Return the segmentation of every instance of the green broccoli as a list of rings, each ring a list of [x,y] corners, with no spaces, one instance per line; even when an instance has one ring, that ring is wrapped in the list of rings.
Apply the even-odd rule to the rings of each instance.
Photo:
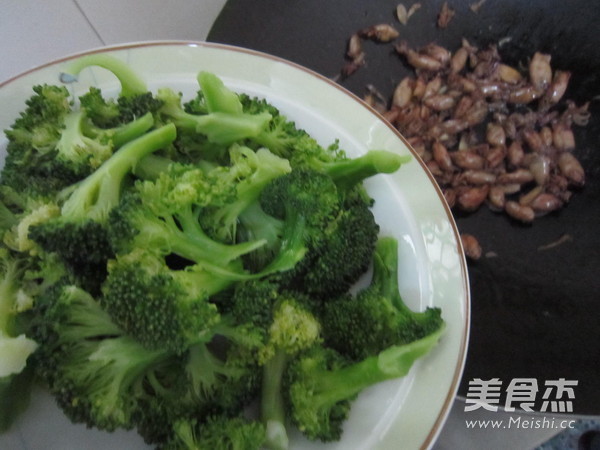
[[[79,97],[80,107],[89,119],[92,126],[104,129],[118,128],[125,124],[136,121],[143,116],[155,114],[162,104],[160,100],[156,99],[151,92],[140,92],[135,95],[129,96],[120,95],[116,99],[104,97],[101,90],[95,87],[90,87],[89,91]]]
[[[319,346],[313,348],[291,362],[286,373],[286,381],[288,401],[288,413],[292,421],[304,435],[313,440],[330,441],[340,440],[343,422],[347,419],[352,402],[361,391],[380,382],[405,376],[417,359],[427,354],[437,343],[442,333],[443,327],[420,339],[407,344],[392,346],[377,354],[356,362],[350,362],[330,348]],[[356,330],[360,325],[351,330]]]
[[[149,91],[146,84],[126,63],[111,55],[100,53],[93,53],[75,59],[69,63],[64,72],[60,74],[60,78],[63,83],[70,83],[76,81],[78,76],[82,70],[93,66],[97,66],[107,70],[116,76],[121,85],[121,90],[119,95],[123,97],[133,97],[145,94]]]
[[[324,303],[323,312],[324,322],[328,324],[324,329],[324,334],[327,344],[349,358],[359,360],[378,353],[391,346],[407,344],[436,332],[444,326],[440,308],[428,308],[422,312],[414,312],[406,306],[399,291],[398,278],[398,244],[396,239],[389,237],[382,237],[377,242],[373,259],[373,272],[371,284],[355,295],[345,294]]]
[[[397,243],[378,238],[379,231],[363,181],[374,175],[395,172],[407,159],[392,152],[374,150],[356,158],[348,158],[337,142],[325,148],[266,101],[233,92],[216,75],[200,70],[196,97],[184,104],[181,94],[167,87],[150,92],[145,82],[122,61],[106,54],[92,54],[69,62],[61,80],[72,83],[81,71],[93,65],[109,70],[120,81],[121,92],[108,99],[94,86],[73,102],[64,86],[37,85],[27,107],[8,132],[8,154],[0,181],[0,394],[0,430],[5,429],[25,405],[26,394],[34,379],[43,381],[71,421],[105,430],[136,429],[146,442],[166,450],[206,448],[251,450],[263,448],[286,449],[289,425],[294,423],[309,439],[338,440],[352,401],[361,390],[375,383],[405,375],[415,360],[432,349],[445,327],[438,307],[417,313],[407,309],[398,291]],[[368,287],[351,296],[348,291],[373,262],[373,279]]]
[[[258,134],[267,124],[271,116],[267,114],[258,114],[234,113],[218,111],[204,114],[194,114],[186,112],[181,102],[181,95],[169,88],[159,88],[156,97],[163,103],[157,114],[165,121],[174,123],[182,134],[200,134],[206,136],[209,142],[216,144],[229,145],[233,143]]]
[[[330,177],[313,171],[298,169],[275,179],[262,190],[259,200],[262,210],[282,222],[282,233],[278,242],[279,246],[275,251],[275,256],[263,270],[268,273],[274,273],[285,270],[281,275],[287,279],[292,277],[298,263],[302,262],[305,255],[310,248],[318,246],[326,229],[339,212],[341,207],[336,187]]]
[[[65,281],[60,283],[39,298],[35,304],[36,318],[33,335],[36,340],[43,343],[35,354],[36,370],[38,375],[47,385],[66,415],[75,422],[110,431],[120,428],[131,429],[135,424],[134,419],[138,413],[138,398],[143,395],[148,380],[161,379],[161,371],[177,357],[165,349],[150,350],[123,333],[93,297],[78,287]]]
[[[266,428],[267,436],[266,446],[271,449],[287,449],[289,440],[286,424],[287,419],[282,387],[284,375],[290,360],[294,358],[298,353],[319,343],[321,339],[321,325],[318,320],[305,305],[309,302],[302,295],[289,293],[281,295],[273,307],[273,318],[268,330],[266,345],[261,349],[259,362],[263,365],[261,399],[261,420]]]
[[[217,274],[207,271],[200,265],[194,265],[178,270],[170,269],[164,257],[147,250],[137,249],[130,253],[119,256],[109,263],[109,273],[103,288],[103,295],[100,301],[105,309],[122,328],[148,348],[168,348],[182,354],[191,344],[210,341],[217,326],[221,321],[221,317],[215,305],[210,302],[209,298],[229,286],[234,275]]]
[[[236,272],[243,278],[242,263],[241,256],[263,245],[263,241],[252,241],[229,244],[218,241],[209,236],[202,227],[199,218],[205,206],[221,202],[236,195],[236,185],[230,182],[230,178],[205,173],[194,166],[173,164],[165,172],[161,172],[156,180],[138,182],[134,188],[110,214],[109,225],[109,235],[114,250],[118,253],[126,253],[137,247],[152,248],[166,255],[170,253],[202,265],[208,270],[216,273],[222,271],[232,274]]]
[[[291,169],[287,160],[276,156],[266,149],[260,149],[255,152],[247,147],[234,144],[230,149],[230,163],[225,170],[213,170],[212,175],[224,177],[223,183],[234,187],[233,195],[223,201],[207,205],[203,210],[200,216],[201,222],[205,230],[212,236],[223,242],[236,242],[239,236],[238,231],[238,224],[244,211],[252,205],[257,204],[262,191],[271,180],[290,172]]]
[[[137,424],[138,430],[148,442],[161,441],[168,433],[164,426],[179,418],[190,416],[201,417],[212,412],[232,413],[240,410],[256,397],[260,387],[260,374],[256,353],[263,345],[263,330],[247,320],[241,321],[231,313],[223,312],[212,301],[212,296],[231,283],[229,278],[206,272],[202,267],[195,265],[176,270],[167,266],[164,257],[139,249],[127,255],[121,255],[109,263],[109,274],[104,285],[100,303],[106,313],[143,347],[153,351],[165,349],[182,359],[181,368],[169,372],[174,381],[167,387],[161,387],[151,399],[145,398],[147,413],[142,414]]]
[[[214,415],[202,422],[195,419],[183,419],[173,423],[173,435],[167,443],[161,446],[161,450],[201,450],[205,449],[218,450],[261,450],[266,439],[266,431],[260,422],[252,421],[240,416],[229,417],[222,415],[218,416]]]
[[[322,146],[304,130],[299,128],[275,107],[264,99],[241,94],[240,98],[244,112],[251,114],[269,114],[271,119],[267,127],[255,136],[248,137],[248,145],[268,148],[272,153],[289,160],[293,168],[309,168],[327,173],[335,180],[339,187],[352,187],[367,178],[379,173],[391,173],[396,171],[401,164],[408,161],[408,157],[404,157],[391,152],[379,150],[373,150],[357,158],[349,158],[338,146],[337,142],[327,147]]]
[[[344,157],[344,155],[337,146],[323,147],[311,136],[304,130],[297,127],[295,122],[291,121],[277,108],[263,98],[253,97],[246,94],[240,94],[240,100],[243,106],[243,111],[249,114],[268,114],[272,117],[267,126],[255,136],[248,138],[247,145],[258,148],[265,147],[278,156],[288,159],[293,167],[304,168],[312,166],[306,162],[332,162]]]
[[[4,247],[0,247],[0,389],[0,431],[6,430],[15,419],[26,407],[28,402],[31,383],[31,375],[28,369],[30,356],[38,346],[36,341],[27,336],[19,327],[17,317],[21,312],[29,308],[29,297],[22,291],[21,282],[24,276],[27,262]],[[14,395],[16,391],[18,396]]]
[[[264,212],[283,222],[281,228],[280,247],[274,258],[266,267],[265,271],[281,266],[287,269],[275,275],[288,287],[317,296],[324,296],[347,290],[368,268],[379,228],[367,203],[346,201],[347,195],[338,189],[333,179],[327,174],[309,169],[295,169],[289,174],[278,178],[265,187],[261,194],[260,204]],[[268,230],[277,230],[272,222],[267,222]],[[256,221],[256,225],[260,231],[260,222]]]
[[[19,192],[35,190],[39,192],[48,192],[52,190],[58,190],[79,179],[79,164],[82,158],[68,154],[63,154],[55,148],[61,138],[65,117],[71,113],[71,104],[68,90],[63,87],[45,84],[33,86],[33,95],[26,100],[26,107],[12,125],[5,132],[8,142],[6,150],[7,154],[4,163],[1,179],[2,184],[9,186]]]
[[[108,241],[106,223],[111,210],[119,204],[123,184],[137,162],[146,155],[166,146],[175,138],[175,129],[173,125],[167,125],[149,132],[123,146],[90,175],[66,191],[67,197],[60,209],[60,216],[29,228],[29,236],[45,250],[58,253],[71,264],[86,263],[103,263],[113,254]]]
[[[109,143],[114,151],[126,143],[140,136],[150,130],[154,125],[154,119],[152,113],[148,112],[140,117],[111,128],[101,128],[94,124],[88,117],[82,124],[83,134],[99,142]]]

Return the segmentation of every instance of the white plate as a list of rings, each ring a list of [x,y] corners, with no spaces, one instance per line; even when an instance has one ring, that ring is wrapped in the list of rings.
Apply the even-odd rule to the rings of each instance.
[[[382,233],[400,239],[400,284],[403,297],[412,308],[421,310],[428,306],[440,306],[448,326],[442,341],[431,353],[417,363],[405,378],[380,384],[362,393],[354,404],[341,441],[333,444],[311,443],[294,434],[291,449],[407,449],[428,448],[433,444],[446,418],[457,390],[466,354],[469,325],[469,293],[466,267],[456,226],[439,190],[429,173],[401,136],[375,112],[360,100],[335,83],[304,68],[271,56],[234,47],[196,42],[141,42],[96,50],[110,53],[125,61],[147,81],[150,90],[166,85],[180,91],[189,99],[197,90],[196,74],[201,70],[213,72],[234,90],[266,98],[325,146],[337,139],[350,156],[357,156],[371,149],[384,149],[415,156],[394,175],[382,175],[367,181],[367,188],[376,201],[374,211]],[[43,450],[137,448],[147,448],[134,432],[105,433],[70,424],[45,393],[36,392],[31,407],[10,432],[0,436],[0,448]],[[42,83],[57,84],[59,74],[70,60],[78,55],[73,55],[23,74],[0,85],[0,125],[3,130],[11,125],[29,96],[33,85]],[[105,93],[118,92],[119,84],[113,75],[101,68],[91,68],[83,71],[77,84],[68,85],[75,95],[83,93],[92,85],[99,86]],[[0,146],[3,150],[7,140],[3,137]]]

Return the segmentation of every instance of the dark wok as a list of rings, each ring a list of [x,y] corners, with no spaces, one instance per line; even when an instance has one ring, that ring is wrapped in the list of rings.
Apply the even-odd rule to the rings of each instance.
[[[527,226],[517,224],[484,208],[473,214],[456,216],[459,230],[477,235],[485,251],[498,255],[469,263],[472,305],[472,325],[468,357],[459,393],[466,397],[469,380],[499,378],[507,384],[515,378],[536,378],[542,391],[545,381],[562,378],[578,381],[573,406],[576,414],[600,414],[600,327],[598,322],[600,307],[600,152],[597,148],[600,137],[600,108],[597,98],[600,94],[600,3],[593,1],[577,0],[485,1],[476,14],[468,8],[475,0],[448,1],[457,13],[445,30],[435,26],[442,1],[422,1],[422,7],[404,27],[395,20],[394,12],[398,1],[380,0],[229,0],[208,36],[210,41],[232,44],[267,52],[301,64],[329,77],[337,76],[343,63],[347,40],[353,32],[376,23],[393,23],[413,48],[433,41],[452,50],[459,48],[462,37],[481,47],[501,42],[500,50],[504,60],[515,65],[522,64],[536,51],[552,54],[552,68],[572,71],[572,78],[566,96],[580,103],[591,99],[592,119],[586,128],[576,128],[577,149],[576,154],[586,169],[586,184],[562,211],[544,217]],[[365,95],[367,83],[372,85],[389,96],[397,82],[410,72],[390,46],[366,43],[367,65],[340,83],[359,96]],[[561,244],[543,252],[538,249],[564,236],[570,237]],[[404,3],[408,7],[415,1],[409,0]]]

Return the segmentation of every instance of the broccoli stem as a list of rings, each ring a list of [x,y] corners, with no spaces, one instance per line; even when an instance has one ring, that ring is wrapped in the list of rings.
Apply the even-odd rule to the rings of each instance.
[[[242,114],[242,105],[237,94],[226,87],[220,78],[209,72],[202,71],[197,75],[197,80],[203,93],[207,108],[209,113],[216,112],[220,112],[234,114]]]
[[[140,179],[154,181],[159,177],[161,173],[166,172],[168,168],[174,161],[166,157],[150,154],[139,161],[133,169],[133,174]]]
[[[227,113],[217,112],[204,115],[199,115],[187,114],[179,119],[176,123],[184,129],[206,135],[209,141],[219,144],[227,145],[238,141],[256,136],[261,131],[266,127],[271,116],[267,114],[259,114],[255,115],[243,114],[235,115]]]
[[[167,146],[176,138],[176,130],[174,124],[167,124],[140,137],[130,142],[117,151],[94,172],[78,184],[62,207],[62,216],[68,219],[89,219],[101,221],[105,220],[110,210],[118,204],[120,198],[122,181],[125,177],[143,157],[157,150]]]
[[[440,327],[437,331],[419,340],[414,341],[408,344],[390,347],[379,354],[342,368],[335,370],[325,370],[312,374],[312,399],[316,405],[320,405],[324,409],[329,409],[338,402],[352,398],[368,387],[384,381],[399,378],[408,374],[415,361],[429,352],[437,343],[445,327]]]
[[[392,173],[399,169],[401,165],[411,160],[410,156],[399,155],[390,151],[380,150],[371,150],[360,157],[327,163],[322,163],[321,169],[334,179],[336,186],[342,190],[351,188],[369,177],[382,173]]]
[[[273,356],[263,365],[263,372],[261,396],[261,419],[266,428],[266,447],[272,450],[284,450],[288,448],[289,441],[285,425],[286,417],[286,411],[282,394],[282,381],[288,358],[285,351],[278,349]]]
[[[95,138],[97,138],[103,135],[109,135],[113,145],[115,148],[119,148],[126,143],[142,135],[149,130],[154,124],[154,119],[152,113],[147,113],[142,116],[130,122],[118,127],[110,129],[104,129],[96,127],[88,120],[83,122],[83,130],[85,134]]]
[[[110,55],[99,53],[94,53],[79,58],[75,60],[68,66],[66,71],[61,74],[60,78],[62,82],[66,83],[74,81],[82,70],[90,66],[98,66],[110,71],[117,77],[121,85],[121,96],[130,97],[147,93],[148,89],[145,82],[124,62]]]
[[[418,323],[422,321],[426,323],[431,321],[431,317],[429,313],[425,312],[416,312],[410,309],[405,303],[401,295],[398,280],[399,269],[398,262],[398,241],[390,237],[381,237],[376,244],[375,251],[373,257],[373,267],[372,284],[378,286],[382,296],[391,300],[393,306],[402,314],[412,318]]]
[[[285,220],[284,233],[281,239],[280,247],[276,257],[260,272],[266,275],[289,270],[293,268],[305,255],[308,249],[304,243],[305,238],[306,222],[305,218],[301,215],[294,211],[290,211]]]
[[[208,237],[199,225],[197,216],[190,210],[180,212],[176,216],[183,233],[178,233],[182,239],[178,243],[184,246],[180,248],[173,248],[173,250],[187,253],[194,261],[204,260],[208,261],[212,260],[227,263],[237,259],[241,256],[263,246],[266,242],[263,240],[253,241],[236,244],[223,244]],[[195,243],[186,250],[185,246],[187,242],[188,247],[191,242]],[[180,256],[187,257],[182,253],[178,253]]]

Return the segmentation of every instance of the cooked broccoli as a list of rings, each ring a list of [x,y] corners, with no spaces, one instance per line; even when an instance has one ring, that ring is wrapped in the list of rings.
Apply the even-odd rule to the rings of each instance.
[[[339,156],[333,147],[324,148],[304,130],[300,129],[274,106],[264,99],[250,96],[246,94],[240,94],[240,101],[243,106],[243,111],[249,114],[268,114],[272,117],[267,126],[258,134],[248,139],[250,145],[267,148],[275,154],[291,161],[294,167],[301,166],[302,161],[295,158],[301,154],[303,158],[327,161],[335,160]]]
[[[165,445],[161,446],[161,450],[199,450],[203,449],[220,450],[260,450],[265,442],[266,434],[264,427],[260,422],[252,421],[240,416],[229,417],[224,415],[217,416],[213,415],[203,422],[193,419],[182,419],[173,424],[173,436]]]
[[[399,291],[398,276],[398,244],[396,239],[389,237],[382,237],[377,242],[373,259],[373,272],[371,284],[356,295],[345,294],[325,302],[323,314],[327,327],[323,328],[327,343],[345,356],[357,360],[376,354],[393,345],[403,345],[425,337],[443,328],[443,321],[440,308],[428,308],[422,312],[414,312],[406,306]]]
[[[37,255],[33,256],[26,252],[17,252],[0,244],[0,432],[7,430],[19,415],[28,406],[30,393],[33,382],[33,372],[32,355],[39,345],[29,334],[32,311],[36,299],[50,289],[60,279],[67,275],[65,268],[50,255]]]
[[[78,287],[65,282],[60,283],[39,298],[35,305],[36,315],[36,325],[33,329],[36,340],[44,343],[35,354],[36,369],[39,377],[46,383],[62,409],[71,420],[102,429],[132,428],[137,413],[138,399],[144,391],[146,380],[161,379],[160,371],[175,358],[173,354],[164,349],[149,350],[121,331],[93,297]]]
[[[90,175],[67,191],[67,198],[60,208],[60,216],[29,228],[29,236],[45,250],[58,253],[71,263],[85,262],[90,263],[104,262],[113,254],[108,242],[106,224],[110,211],[119,204],[123,184],[135,164],[146,155],[166,146],[175,138],[175,129],[173,125],[167,125],[149,132],[123,146]]]
[[[130,191],[110,214],[109,225],[109,234],[112,245],[117,253],[126,253],[137,247],[154,249],[164,255],[171,253],[198,264],[202,264],[205,269],[216,273],[222,271],[242,275],[241,256],[263,245],[263,241],[251,241],[234,244],[223,243],[208,236],[200,224],[199,216],[202,211],[202,207],[230,196],[235,196],[235,184],[231,183],[229,178],[207,175],[200,169],[186,165],[171,165],[166,172],[162,172],[156,180],[137,182],[134,191]]]
[[[267,435],[267,447],[273,449],[286,449],[288,445],[288,433],[286,427],[286,414],[282,386],[284,374],[287,368],[288,362],[300,352],[320,342],[320,333],[321,325],[318,320],[305,305],[308,301],[299,294],[286,293],[280,296],[273,308],[273,318],[268,330],[266,345],[260,351],[260,361],[263,366],[262,374],[261,407],[261,419],[266,429]]]
[[[71,112],[64,117],[64,128],[62,129],[61,136],[55,147],[57,152],[54,160],[61,163],[67,167],[72,167],[73,174],[78,178],[83,178],[93,171],[112,155],[113,148],[110,141],[106,140],[96,140],[85,135],[83,129],[86,118],[85,113],[81,110]]]
[[[157,98],[164,103],[158,110],[158,115],[166,121],[174,123],[180,131],[188,134],[192,133],[201,134],[207,137],[208,141],[217,144],[228,145],[233,143],[258,134],[267,124],[271,116],[267,114],[256,114],[236,113],[217,111],[204,114],[194,114],[186,112],[181,102],[181,95],[169,88],[160,88],[157,93]]]
[[[215,170],[211,172],[214,176],[225,178],[222,182],[234,187],[233,195],[223,201],[207,205],[203,210],[200,216],[200,220],[205,230],[211,235],[224,242],[235,242],[238,238],[238,224],[242,218],[243,213],[252,205],[257,204],[262,191],[269,182],[282,175],[289,173],[291,169],[287,160],[276,156],[266,149],[260,149],[255,152],[247,147],[234,144],[230,149],[230,165],[224,170]]]
[[[268,264],[266,270],[280,265],[288,270],[276,275],[286,286],[318,296],[326,296],[334,293],[346,291],[368,267],[379,230],[368,204],[362,201],[353,203],[346,201],[344,191],[340,192],[332,178],[327,174],[309,169],[295,169],[289,174],[278,178],[265,187],[261,194],[260,203],[264,212],[283,222],[279,250],[272,262]],[[278,229],[268,221],[269,231]],[[260,231],[260,222],[255,223]],[[296,263],[289,271],[292,262]]]
[[[272,117],[267,127],[255,136],[248,137],[249,145],[265,147],[275,154],[289,160],[293,168],[308,168],[325,172],[334,178],[339,187],[352,187],[367,178],[379,173],[391,173],[396,171],[402,163],[407,162],[409,158],[387,151],[373,150],[357,158],[349,158],[339,149],[337,142],[327,147],[322,146],[304,130],[299,128],[275,107],[264,99],[241,94],[240,98],[244,112],[251,114],[268,114]]]
[[[146,84],[126,63],[111,55],[99,53],[94,53],[77,58],[70,62],[65,71],[60,74],[61,81],[65,83],[70,83],[76,81],[78,76],[82,70],[93,66],[97,66],[107,70],[116,76],[121,85],[121,90],[119,95],[123,97],[133,97],[145,94],[149,91]]]
[[[33,89],[33,94],[26,101],[26,108],[5,133],[8,140],[6,151],[7,153],[1,178],[2,184],[7,185],[20,192],[34,189],[39,192],[46,192],[59,189],[79,179],[82,158],[69,154],[69,148],[66,155],[55,148],[60,139],[65,126],[64,119],[72,112],[69,92],[64,87],[49,85],[35,85]]]
[[[154,124],[154,120],[152,113],[148,112],[140,117],[111,128],[101,128],[97,126],[88,118],[82,125],[84,134],[92,138],[97,141],[109,143],[114,151],[126,143],[140,136],[151,129]]]
[[[110,263],[108,276],[100,302],[104,310],[131,336],[145,348],[152,350],[166,349],[182,358],[183,363],[177,373],[170,372],[175,379],[168,388],[162,387],[153,398],[145,399],[148,412],[142,415],[137,425],[140,432],[148,442],[161,441],[168,433],[164,426],[179,418],[191,416],[199,417],[214,412],[236,413],[257,396],[260,385],[260,374],[256,354],[263,344],[263,331],[248,321],[240,322],[232,314],[222,313],[211,300],[211,295],[220,291],[231,282],[228,278],[209,273],[196,265],[177,270],[167,266],[163,257],[139,249],[133,253],[120,256]]]
[[[156,99],[151,92],[140,92],[134,95],[126,96],[121,95],[116,98],[105,98],[99,88],[94,87],[90,87],[89,91],[79,97],[80,106],[90,120],[92,125],[101,129],[106,129],[117,128],[130,122],[134,122],[145,115],[156,113],[162,104],[160,100]]]
[[[121,60],[105,54],[92,54],[68,63],[62,82],[73,82],[83,69],[94,66],[109,70],[120,81],[121,91],[110,99],[94,86],[73,102],[64,86],[37,85],[24,111],[8,132],[8,155],[0,181],[0,429],[6,428],[26,402],[21,400],[35,378],[44,382],[70,420],[105,430],[136,429],[147,443],[165,449],[285,449],[288,445],[288,425],[294,424],[311,439],[337,440],[352,401],[361,390],[377,382],[405,375],[415,359],[432,349],[445,326],[438,308],[413,313],[403,303],[398,291],[396,243],[381,238],[363,181],[377,174],[394,172],[407,159],[389,151],[371,151],[357,158],[348,158],[337,142],[325,148],[266,101],[233,92],[217,75],[199,71],[197,96],[185,103],[181,94],[166,86],[151,93],[145,82]],[[347,292],[373,262],[372,284],[352,296]]]
[[[25,335],[18,325],[17,316],[22,312],[30,307],[30,301],[27,294],[23,289],[23,282],[29,261],[21,255],[13,253],[7,248],[1,245],[0,250],[0,373],[0,380],[23,371],[29,357],[36,349],[37,343]]]
[[[63,117],[71,112],[71,103],[69,91],[61,86],[43,84],[45,85],[36,85],[32,88],[33,94],[25,101],[26,107],[12,125],[5,133],[10,142],[25,143],[33,149],[43,152],[51,150],[60,138]],[[24,163],[29,162],[24,159]]]
[[[331,178],[326,175],[312,171],[298,169],[275,179],[262,190],[259,201],[264,212],[282,221],[282,231],[279,247],[274,258],[266,267],[265,271],[274,273],[281,270],[287,270],[280,275],[290,279],[290,267],[294,272],[303,259],[308,250],[319,245],[326,229],[339,212],[341,207],[336,187]]]
[[[288,400],[288,413],[294,423],[302,433],[312,440],[331,441],[339,440],[342,432],[342,426],[349,413],[351,405],[361,391],[380,382],[405,376],[417,359],[429,353],[439,340],[442,332],[441,328],[424,337],[408,344],[391,346],[377,354],[355,362],[350,362],[330,348],[319,346],[314,347],[290,363],[286,376],[286,381]],[[360,324],[349,332],[360,329]]]
[[[137,248],[132,253],[121,255],[109,263],[109,274],[103,288],[104,294],[101,301],[104,308],[122,328],[148,348],[169,348],[182,354],[191,344],[210,341],[214,333],[214,329],[221,321],[221,317],[215,305],[210,302],[209,297],[228,287],[235,280],[234,275],[217,274],[207,271],[200,265],[188,266],[184,269],[176,270],[169,268],[163,256]]]

